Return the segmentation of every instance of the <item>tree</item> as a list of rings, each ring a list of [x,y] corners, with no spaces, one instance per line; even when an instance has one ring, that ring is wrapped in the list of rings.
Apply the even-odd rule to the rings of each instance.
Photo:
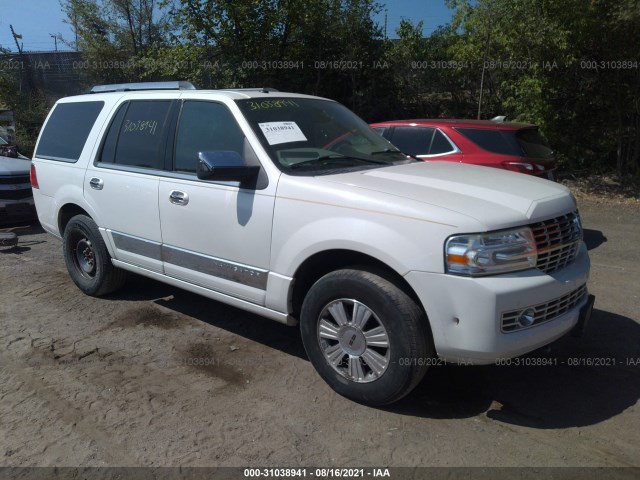
[[[171,11],[175,26],[181,29],[175,40],[176,47],[196,49],[204,61],[215,67],[214,75],[200,80],[209,81],[216,86],[244,86],[267,85],[278,88],[327,96],[338,99],[360,112],[371,112],[376,109],[367,99],[376,86],[376,75],[371,69],[384,57],[380,29],[371,18],[379,7],[373,0],[238,0],[222,0],[203,2],[196,0],[177,0]]]
[[[166,10],[159,6],[155,0],[61,0],[61,5],[67,17],[67,22],[71,24],[77,39],[76,47],[83,53],[88,70],[88,81],[111,82],[135,80],[146,73],[141,67],[139,60],[162,47],[167,45],[169,34]]]
[[[21,89],[19,85],[19,81],[16,77],[5,74],[5,72],[0,72],[0,104],[14,111],[16,124],[15,139],[21,153],[31,157],[35,145],[39,129],[52,105],[52,101],[46,97],[41,90],[27,88]]]
[[[482,103],[479,109],[484,117],[507,113],[510,118],[539,124],[555,146],[577,166],[615,167],[620,176],[629,171],[639,172],[638,157],[640,153],[638,120],[639,74],[637,47],[640,41],[640,15],[637,1],[627,0],[614,4],[605,0],[593,0],[587,4],[581,0],[565,0],[553,2],[549,0],[449,0],[448,4],[456,9],[452,27],[462,32],[451,48],[452,56],[479,65],[476,75],[475,102],[479,104],[482,80]]]

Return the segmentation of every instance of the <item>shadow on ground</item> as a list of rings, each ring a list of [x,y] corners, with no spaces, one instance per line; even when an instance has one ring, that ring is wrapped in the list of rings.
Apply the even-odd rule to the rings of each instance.
[[[241,336],[296,357],[307,359],[299,334],[299,330],[224,304],[141,276],[131,275],[125,288],[110,297],[117,300],[134,301],[152,301],[161,306],[216,327]]]
[[[490,418],[505,423],[543,429],[578,427],[599,423],[615,416],[636,404],[640,395],[640,326],[631,319],[594,308],[592,322],[584,338],[578,339],[568,336],[561,339],[549,348],[512,360],[510,365],[471,367],[446,366],[432,369],[415,391],[389,410],[403,414],[435,418],[456,418],[469,417],[484,413]]]
[[[593,250],[597,248],[608,240],[601,231],[597,230],[589,229],[583,229],[583,239],[589,251]]]
[[[511,361],[511,365],[469,366],[451,365],[432,367],[421,384],[406,399],[384,409],[397,414],[433,418],[466,418],[484,414],[496,421],[542,429],[577,427],[599,423],[617,415],[637,402],[640,397],[640,325],[631,319],[594,308],[592,320],[584,338],[579,339],[568,336],[554,343],[551,347]],[[156,304],[293,356],[306,359],[298,330],[217,302],[145,278],[134,276],[125,292],[113,297],[122,300],[153,300]]]
[[[43,240],[36,241],[29,238],[30,236],[45,233],[45,232],[37,221],[35,221],[30,223],[26,222],[7,225],[6,223],[0,225],[0,232],[12,232],[16,234],[18,238],[18,244],[11,247],[0,247],[0,254],[7,255],[21,255],[31,250],[31,246],[44,243],[46,242]]]

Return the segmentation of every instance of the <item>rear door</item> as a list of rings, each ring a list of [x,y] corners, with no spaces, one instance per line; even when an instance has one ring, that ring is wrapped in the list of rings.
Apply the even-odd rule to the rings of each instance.
[[[129,100],[119,105],[116,113],[112,120],[94,163],[89,165],[85,176],[84,189],[85,198],[95,208],[97,225],[106,233],[114,249],[114,257],[119,260],[158,272],[162,272],[161,246],[162,240],[158,207],[159,176],[166,172],[166,145],[175,103],[168,94],[164,99],[160,93],[151,100],[143,98]]]

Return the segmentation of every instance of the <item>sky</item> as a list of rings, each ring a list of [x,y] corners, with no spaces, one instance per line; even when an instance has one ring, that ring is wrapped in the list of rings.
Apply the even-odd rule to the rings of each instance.
[[[20,41],[23,45],[23,51],[54,51],[55,43],[51,35],[61,35],[66,40],[73,41],[74,37],[69,25],[65,23],[59,0],[0,0],[0,46],[13,52],[18,51],[9,26],[13,25],[15,32],[23,37]],[[376,19],[383,27],[385,8],[387,16],[387,35],[391,38],[396,36],[394,32],[399,24],[401,18],[406,18],[416,23],[422,19],[424,26],[424,36],[430,35],[439,25],[447,24],[452,13],[445,5],[443,0],[391,0],[385,1],[379,0],[379,4],[386,3],[382,11]],[[58,50],[70,50],[68,46],[58,41]]]

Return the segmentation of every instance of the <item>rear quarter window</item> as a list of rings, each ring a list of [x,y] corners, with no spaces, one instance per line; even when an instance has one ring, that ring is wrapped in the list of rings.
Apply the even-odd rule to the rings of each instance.
[[[434,134],[429,152],[429,155],[440,155],[456,151],[451,144],[440,130],[435,130]]]
[[[39,141],[35,156],[39,158],[74,163],[79,159],[90,132],[104,105],[103,101],[90,101],[92,102],[61,103],[56,105],[45,126]]]

